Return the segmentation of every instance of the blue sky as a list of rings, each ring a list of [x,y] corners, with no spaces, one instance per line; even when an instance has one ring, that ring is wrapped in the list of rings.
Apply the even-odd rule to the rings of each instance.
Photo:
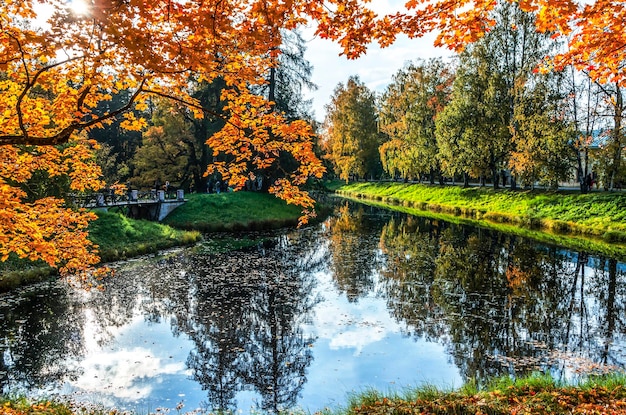
[[[389,47],[382,49],[376,44],[371,45],[366,55],[356,60],[349,60],[340,55],[340,47],[331,41],[319,38],[313,36],[313,29],[308,29],[303,32],[304,38],[308,41],[306,56],[314,68],[312,81],[319,86],[319,90],[308,93],[307,97],[313,99],[313,107],[317,121],[323,121],[325,114],[324,106],[328,103],[337,84],[341,82],[345,83],[351,75],[358,75],[363,82],[372,90],[382,92],[389,83],[393,75],[409,61],[439,57],[450,56],[452,52],[443,48],[435,48],[433,44],[435,36],[431,35],[418,39],[409,39],[404,36],[399,37],[395,43]],[[378,14],[395,12],[403,9],[404,0],[373,0],[370,5]]]

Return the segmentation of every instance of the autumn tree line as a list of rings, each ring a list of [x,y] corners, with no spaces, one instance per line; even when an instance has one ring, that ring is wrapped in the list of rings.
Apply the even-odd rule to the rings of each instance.
[[[544,63],[567,46],[550,32],[537,32],[534,13],[522,11],[517,3],[500,2],[494,11],[495,27],[451,60],[436,59],[414,61],[398,71],[382,94],[376,95],[356,76],[337,86],[327,109],[322,138],[322,146],[335,174],[343,180],[390,178],[444,183],[444,179],[467,183],[472,180],[488,183],[497,188],[502,185],[531,187],[537,184],[556,189],[560,182],[577,181],[584,193],[594,181],[611,190],[620,187],[626,178],[623,150],[625,145],[623,119],[624,105],[624,87],[618,82],[601,83],[590,78],[588,70],[577,70],[570,66],[548,71]]]
[[[121,119],[101,128],[91,130],[87,135],[98,142],[97,158],[106,184],[118,184],[125,188],[148,189],[162,189],[167,181],[171,190],[178,188],[196,192],[215,192],[218,184],[228,185],[227,179],[216,169],[206,173],[214,163],[227,163],[235,158],[224,154],[214,154],[213,148],[206,144],[206,139],[224,128],[227,102],[221,97],[227,86],[224,80],[219,78],[211,82],[190,82],[193,97],[197,100],[205,116],[199,118],[183,104],[160,97],[149,99],[142,111],[136,111],[135,118],[146,120],[143,128],[137,131],[130,131],[121,127]],[[310,79],[312,67],[304,58],[305,46],[299,31],[284,32],[278,66],[267,71],[267,83],[257,87],[255,92],[273,102],[273,110],[284,114],[287,120],[305,120],[311,123],[310,102],[304,98],[304,90],[315,88]],[[251,169],[255,179],[248,182],[245,187],[266,191],[274,181],[284,176],[283,170],[294,161],[285,153],[279,153],[280,163]],[[103,102],[101,111],[106,111],[108,107],[116,107],[128,99],[129,91],[121,91],[109,101]]]

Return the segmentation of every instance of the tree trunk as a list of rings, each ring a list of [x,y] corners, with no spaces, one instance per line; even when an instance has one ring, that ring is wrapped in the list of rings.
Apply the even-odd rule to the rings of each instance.
[[[497,169],[495,168],[492,169],[492,174],[493,186],[494,190],[500,189],[499,188],[499,174]]]
[[[614,190],[615,186],[615,180],[620,167],[622,156],[622,144],[621,140],[622,132],[622,122],[624,106],[623,99],[620,87],[616,85],[616,98],[614,118],[613,141],[614,150],[612,159],[612,163],[610,171],[610,175],[609,190]]]

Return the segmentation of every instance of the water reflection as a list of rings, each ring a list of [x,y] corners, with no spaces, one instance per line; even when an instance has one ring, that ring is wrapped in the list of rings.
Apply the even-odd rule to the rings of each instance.
[[[28,388],[69,377],[76,376],[77,368],[59,364],[68,356],[79,356],[83,353],[84,321],[82,314],[74,312],[79,306],[67,293],[63,288],[56,285],[46,285],[44,289],[28,289],[23,291],[18,301],[8,296],[0,297],[0,388],[5,391],[18,384]]]
[[[457,381],[540,370],[568,379],[579,373],[624,367],[626,265],[615,260],[567,250],[500,233],[346,203],[339,204],[335,216],[317,227],[274,236],[252,249],[214,256],[185,250],[164,257],[144,259],[117,265],[118,276],[108,281],[105,292],[84,292],[59,284],[42,285],[0,297],[0,385],[3,391],[47,391],[131,409],[143,404],[142,410],[176,406],[178,401],[207,410],[259,409],[269,411],[302,406],[314,411],[333,401],[343,403],[346,392],[370,385],[381,389],[423,382],[449,387]]]
[[[625,325],[619,316],[623,315],[625,300],[625,268],[615,260],[539,245],[529,240],[472,227],[453,225],[435,220],[403,217],[399,219],[392,218],[384,225],[381,235],[381,246],[387,260],[383,271],[386,297],[392,314],[405,323],[411,335],[444,342],[465,379],[473,378],[480,380],[504,373],[521,374],[536,370],[551,371],[556,377],[568,377],[573,372],[605,371],[623,367],[625,361],[623,352]]]

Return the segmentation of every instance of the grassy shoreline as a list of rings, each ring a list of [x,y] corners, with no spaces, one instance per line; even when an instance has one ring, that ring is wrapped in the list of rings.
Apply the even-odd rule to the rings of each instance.
[[[495,379],[487,385],[480,387],[471,382],[458,389],[452,390],[444,390],[429,386],[424,386],[405,390],[401,393],[392,392],[384,393],[374,390],[368,390],[347,397],[345,406],[333,409],[324,409],[314,415],[354,415],[421,414],[425,415],[446,414],[538,414],[626,414],[626,377],[622,374],[611,375],[593,376],[578,384],[569,384],[557,381],[547,375],[533,375],[515,380],[505,377]],[[22,398],[0,396],[0,410],[3,415],[105,415],[120,412],[106,408],[87,409],[81,405],[75,405],[69,402],[47,401],[32,401]],[[301,414],[310,412],[300,410],[280,412],[282,414]],[[176,413],[186,414],[183,408]]]
[[[381,183],[355,183],[339,186],[334,190],[339,195],[376,202],[394,209],[404,208],[444,215],[454,218],[463,218],[473,223],[504,225],[559,236],[583,236],[589,240],[611,245],[618,249],[626,248],[626,194],[599,192],[584,194],[569,192],[523,191],[497,190],[476,187],[464,188],[457,186],[437,186],[383,182]]]
[[[577,385],[570,385],[555,380],[547,375],[533,375],[515,380],[505,377],[496,379],[482,388],[470,382],[458,390],[444,391],[429,386],[408,390],[401,394],[383,394],[377,391],[367,391],[350,398],[347,406],[338,410],[324,411],[324,415],[334,415],[421,414],[425,415],[444,414],[571,414],[626,414],[626,379],[623,374],[614,374],[598,377],[592,377]]]
[[[180,230],[155,222],[131,219],[120,213],[108,212],[97,212],[98,218],[89,225],[89,239],[98,246],[101,264],[156,252],[174,247],[194,244],[202,239],[201,232]],[[59,278],[56,270],[42,262],[33,262],[12,256],[7,262],[1,264],[0,275],[0,293],[9,291],[18,287],[43,281],[53,278]]]
[[[225,232],[274,229],[285,227],[295,227],[301,214],[300,209],[270,195],[256,192],[230,192],[218,194],[192,194],[187,196],[188,202],[172,212],[162,223],[131,219],[120,213],[110,212],[98,212],[98,219],[89,225],[90,240],[99,246],[101,264],[157,252],[164,249],[195,244],[203,239],[202,232]],[[9,291],[18,287],[46,280],[58,276],[54,269],[42,263],[36,263],[12,257],[0,266],[0,293]],[[224,248],[216,245],[214,249],[218,250]]]
[[[301,214],[300,208],[286,203],[270,194],[246,191],[215,194],[192,194],[187,196],[188,201],[182,206],[173,211],[162,223],[178,229],[193,230],[203,232],[227,232],[238,231],[276,229],[284,227],[295,227]]]

